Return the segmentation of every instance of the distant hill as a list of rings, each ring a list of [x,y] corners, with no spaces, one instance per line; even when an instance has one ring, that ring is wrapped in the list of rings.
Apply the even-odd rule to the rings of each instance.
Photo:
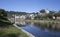
[[[5,13],[10,14],[15,14],[24,15],[28,14],[25,12],[19,12],[9,11],[8,13],[8,11]]]

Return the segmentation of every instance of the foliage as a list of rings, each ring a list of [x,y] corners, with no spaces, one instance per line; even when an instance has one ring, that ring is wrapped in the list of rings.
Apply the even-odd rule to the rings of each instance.
[[[59,17],[60,15],[60,13],[55,13],[54,16]]]
[[[8,11],[7,14],[9,13],[12,14],[17,14],[24,15],[28,13],[24,12],[18,12],[12,11]]]
[[[43,9],[38,12],[42,13],[45,13],[45,9]]]
[[[39,20],[40,18],[40,16],[35,16],[34,18],[35,20]]]
[[[47,17],[45,16],[35,16],[34,19],[36,20],[40,20],[47,19]]]
[[[0,9],[0,14],[2,14],[6,11],[4,9]]]
[[[5,10],[4,9],[0,9],[0,19],[3,19],[7,20],[7,14]]]
[[[55,11],[48,11],[51,13],[47,14],[47,16],[49,19],[53,19],[53,16],[55,16]]]
[[[52,19],[53,15],[54,14],[48,14],[47,17],[51,19]]]
[[[57,12],[55,11],[49,11],[49,14],[53,14]]]

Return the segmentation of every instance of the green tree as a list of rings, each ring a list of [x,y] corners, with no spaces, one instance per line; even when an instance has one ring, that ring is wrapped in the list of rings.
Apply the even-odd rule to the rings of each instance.
[[[43,9],[38,12],[42,13],[45,13],[45,9]]]
[[[3,19],[7,19],[7,14],[5,10],[4,9],[0,9],[0,20],[2,18]]]
[[[54,14],[48,14],[47,17],[51,19],[52,19],[53,15]]]
[[[4,17],[8,15],[7,14],[5,10],[4,9],[0,9],[0,16]]]

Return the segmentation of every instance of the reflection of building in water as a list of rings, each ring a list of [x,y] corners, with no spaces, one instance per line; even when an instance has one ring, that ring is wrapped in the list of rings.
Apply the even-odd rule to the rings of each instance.
[[[26,21],[20,21],[19,23],[23,25],[27,24],[24,22]]]
[[[21,21],[19,22],[17,21],[14,23],[24,25],[26,24],[25,21]]]
[[[34,22],[31,22],[30,24],[31,28],[34,24]]]
[[[21,24],[19,22],[15,22],[15,24]]]

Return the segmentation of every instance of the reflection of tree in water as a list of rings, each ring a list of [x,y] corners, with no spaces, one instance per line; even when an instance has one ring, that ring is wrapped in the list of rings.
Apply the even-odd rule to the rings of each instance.
[[[25,22],[25,24],[31,26],[31,28],[34,24],[34,22]]]
[[[30,22],[25,22],[26,25],[30,25],[32,23]]]
[[[60,25],[57,23],[52,22],[51,24],[51,22],[47,23],[44,23],[37,22],[33,23],[36,24],[34,25],[42,29],[47,29],[56,30],[60,30]]]
[[[35,26],[40,27],[38,28],[44,29],[44,27],[43,23],[35,22],[35,24],[34,22]]]
[[[46,23],[48,22],[35,22],[27,21],[29,22],[25,21],[24,20],[24,24],[27,25],[32,26],[30,27],[35,26],[36,26],[41,29],[45,29],[54,30],[60,30],[60,24],[59,23],[51,22]],[[23,23],[23,22],[22,21],[22,23]]]

